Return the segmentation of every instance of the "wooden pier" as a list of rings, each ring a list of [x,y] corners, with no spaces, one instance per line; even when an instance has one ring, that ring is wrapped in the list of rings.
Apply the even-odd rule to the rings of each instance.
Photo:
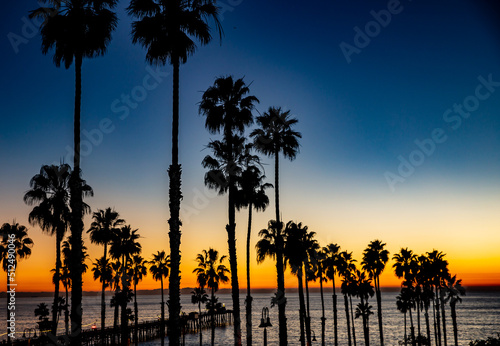
[[[202,313],[201,316],[197,313],[189,313],[191,314],[181,316],[182,326],[182,335],[193,333],[198,333],[200,329],[211,329],[211,313]],[[36,338],[17,338],[12,341],[12,346],[44,346],[48,344],[59,345],[69,345],[69,338],[65,335],[58,335],[57,339],[49,335],[45,334]],[[138,342],[148,341],[160,338],[161,332],[161,323],[159,319],[152,321],[148,321],[140,322],[137,328]],[[82,345],[87,346],[98,346],[102,345],[103,334],[100,329],[82,330]],[[104,335],[105,345],[121,345],[121,327],[116,328],[110,327],[104,329]],[[214,313],[214,321],[215,327],[223,327],[232,324],[232,310],[227,310],[223,312]],[[134,342],[135,325],[132,321],[128,326],[129,343],[133,346]],[[165,322],[165,335],[168,335],[168,319]]]

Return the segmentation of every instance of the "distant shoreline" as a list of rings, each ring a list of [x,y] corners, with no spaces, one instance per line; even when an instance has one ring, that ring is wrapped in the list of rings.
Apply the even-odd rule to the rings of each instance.
[[[466,292],[500,292],[500,285],[493,285],[489,286],[466,286]],[[51,291],[44,291],[40,292],[16,292],[16,297],[52,297],[54,293]],[[160,289],[154,289],[152,290],[137,290],[138,294],[143,295],[155,295],[160,294]],[[277,290],[274,288],[260,288],[252,289],[252,293],[273,293]],[[381,287],[382,292],[398,292],[401,287]],[[217,291],[217,294],[231,294],[231,288],[224,288]],[[189,294],[195,289],[190,287],[189,287],[181,289],[181,294]],[[102,291],[84,291],[82,296],[92,296]],[[332,294],[332,287],[324,287],[324,294]],[[297,288],[286,288],[286,293],[297,293]],[[320,293],[320,288],[313,287],[308,290],[313,293]],[[240,295],[245,295],[247,290],[243,287],[240,291]],[[115,293],[111,291],[106,291],[106,295],[112,296]],[[0,294],[0,298],[5,297],[7,292],[3,291]],[[341,295],[339,287],[337,288],[337,294]],[[168,289],[164,289],[165,294],[168,294]]]

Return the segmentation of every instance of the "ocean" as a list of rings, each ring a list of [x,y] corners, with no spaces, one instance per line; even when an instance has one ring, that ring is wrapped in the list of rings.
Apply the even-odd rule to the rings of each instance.
[[[500,291],[468,292],[461,303],[457,304],[458,336],[460,345],[468,345],[470,341],[496,335],[500,330]],[[399,292],[382,292],[383,322],[385,344],[389,346],[398,345],[404,336],[404,315],[396,309],[396,297]],[[267,331],[269,345],[278,345],[278,307],[270,308],[270,304],[272,293],[254,293],[253,298],[253,344],[260,345],[263,341],[263,329],[259,328],[262,308],[269,307],[271,326]],[[34,311],[37,305],[43,302],[50,306],[51,297],[16,297],[16,337],[21,338],[24,331],[31,333],[28,329],[37,326]],[[287,316],[289,345],[299,345],[300,330],[298,317],[299,301],[297,293],[287,293]],[[160,316],[160,295],[142,295],[138,294],[139,320],[154,320]],[[94,295],[84,296],[83,303],[84,314],[83,323],[85,329],[90,328],[93,323],[100,327],[100,292]],[[319,291],[310,294],[311,328],[319,344],[321,340],[321,301]],[[326,344],[332,346],[334,337],[333,324],[333,301],[331,292],[325,294]],[[346,325],[343,296],[338,293],[338,321],[339,345],[347,345]],[[370,344],[374,346],[379,345],[378,322],[376,312],[376,301],[374,296],[370,301],[375,314],[370,316],[369,326],[370,330]],[[233,325],[216,329],[216,345],[231,345],[233,341]],[[186,312],[197,311],[198,307],[192,304],[189,295],[182,295],[182,311]],[[364,345],[362,322],[360,318],[355,320],[355,331],[358,345]],[[453,331],[449,306],[446,312],[447,332],[449,344],[453,344]],[[241,311],[243,342],[245,344],[245,294],[241,294]],[[186,334],[185,339],[186,345],[199,345],[199,334]],[[218,295],[219,299],[230,310],[232,303],[230,294],[224,293]],[[113,311],[108,300],[106,326],[113,324]],[[6,322],[6,298],[0,298],[5,301],[0,303],[4,308],[0,308],[0,319]],[[203,330],[203,344],[210,344],[210,330]],[[425,320],[422,312],[421,317],[421,331],[425,334]],[[64,331],[64,316],[60,316],[59,331]],[[160,345],[159,340],[141,344],[144,346]],[[5,340],[6,324],[0,325],[2,332],[1,338]],[[417,314],[413,313],[415,332],[417,329]],[[430,310],[431,328],[431,335],[433,335],[432,322],[432,310]],[[407,316],[408,330],[409,334],[409,316]],[[133,310],[133,303],[129,305]]]

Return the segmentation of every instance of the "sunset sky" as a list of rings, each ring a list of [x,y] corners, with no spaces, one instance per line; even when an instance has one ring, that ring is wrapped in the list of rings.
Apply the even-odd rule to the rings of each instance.
[[[220,0],[225,37],[199,49],[180,70],[180,159],[183,167],[182,186],[182,287],[194,287],[195,254],[212,247],[227,255],[227,196],[218,196],[204,187],[202,162],[208,141],[220,137],[207,132],[197,106],[202,94],[218,76],[244,77],[253,95],[261,99],[255,114],[275,105],[290,110],[299,121],[295,129],[302,133],[300,153],[292,163],[282,159],[280,201],[283,219],[301,222],[317,233],[319,244],[337,243],[360,261],[363,250],[371,240],[382,239],[392,255],[405,246],[420,254],[437,249],[446,253],[452,271],[468,285],[500,285],[500,25],[497,1],[443,0],[353,2],[346,0],[305,2],[301,1]],[[166,172],[170,160],[172,91],[171,67],[148,67],[143,48],[131,43],[131,20],[125,12],[126,2],[120,2],[117,9],[119,22],[106,56],[84,61],[82,92],[82,167],[84,180],[94,188],[95,196],[86,200],[93,211],[113,206],[132,227],[140,230],[144,258],[163,248],[168,251],[168,178]],[[74,69],[55,68],[51,54],[44,56],[40,50],[41,38],[27,18],[28,11],[39,7],[36,1],[9,2],[1,13],[1,30],[0,223],[16,221],[27,226],[35,244],[31,258],[18,264],[18,289],[24,291],[52,291],[50,271],[55,262],[55,239],[28,224],[29,207],[22,200],[31,179],[43,164],[72,163],[74,83]],[[269,260],[258,266],[252,253],[252,287],[275,287],[275,264]],[[237,240],[240,286],[245,288],[244,269],[247,210],[237,216]],[[274,193],[270,190],[270,205],[266,212],[254,214],[252,246],[258,241],[257,233],[274,216]],[[381,280],[382,285],[398,286],[389,263]],[[92,244],[84,234],[92,261],[102,254],[102,248]],[[84,278],[84,290],[99,290],[89,273]],[[139,286],[140,290],[160,287],[149,276]],[[275,177],[272,160],[264,158],[267,177]],[[286,285],[295,288],[297,279],[287,275]],[[85,229],[90,228],[90,216],[85,218]]]

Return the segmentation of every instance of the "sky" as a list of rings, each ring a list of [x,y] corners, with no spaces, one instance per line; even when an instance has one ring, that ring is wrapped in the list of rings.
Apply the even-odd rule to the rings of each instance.
[[[281,159],[280,182],[280,206],[283,219],[301,222],[314,231],[321,246],[336,242],[360,261],[363,250],[371,240],[382,239],[391,255],[407,247],[419,255],[434,249],[445,252],[452,272],[462,278],[465,285],[500,285],[500,186],[498,175],[500,168],[500,44],[499,8],[495,1],[448,0],[356,1],[339,0],[327,2],[220,0],[224,37],[199,48],[180,69],[180,158],[182,166],[182,287],[195,287],[195,254],[212,247],[227,255],[227,196],[220,196],[204,187],[201,161],[208,153],[207,142],[220,136],[208,134],[197,108],[203,92],[220,76],[243,77],[258,100],[255,116],[276,105],[290,110],[299,121],[295,129],[302,133],[299,156],[292,162]],[[117,9],[119,22],[106,56],[84,61],[82,72],[82,167],[84,180],[94,189],[95,196],[86,200],[94,211],[112,206],[140,235],[145,259],[158,250],[168,250],[168,168],[171,146],[172,66],[148,66],[143,48],[131,42],[131,20],[126,13],[127,2],[119,2]],[[28,227],[35,244],[31,258],[20,263],[16,277],[21,291],[52,291],[50,271],[55,262],[55,239],[28,223],[29,208],[21,199],[43,164],[72,163],[74,83],[74,69],[56,68],[50,54],[43,56],[37,24],[27,19],[28,11],[39,7],[36,1],[6,2],[1,24],[0,223],[15,221]],[[252,252],[252,287],[275,287],[275,265],[270,259],[258,265]],[[247,210],[237,215],[237,243],[240,286],[245,288],[244,269]],[[265,212],[254,213],[252,247],[274,213],[274,194],[270,192],[270,206]],[[380,281],[383,286],[399,286],[389,263]],[[92,260],[103,255],[101,247],[91,244],[86,233],[84,238]],[[84,290],[100,290],[89,274],[84,277]],[[270,183],[275,174],[271,158],[263,158]],[[155,289],[160,286],[149,277],[140,284],[139,289]],[[295,287],[297,280],[288,274],[285,285]],[[85,230],[90,227],[91,217],[85,217]]]

